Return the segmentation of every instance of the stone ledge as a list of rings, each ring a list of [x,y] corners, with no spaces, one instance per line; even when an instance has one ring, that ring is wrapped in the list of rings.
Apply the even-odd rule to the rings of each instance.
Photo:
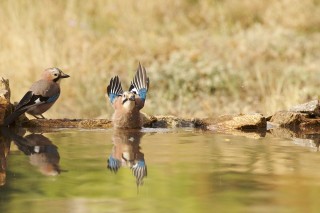
[[[197,118],[190,119],[186,119],[173,116],[163,116],[165,115],[152,116],[144,114],[144,127],[157,128],[174,128],[185,127],[198,128],[221,132],[229,132],[232,130],[247,132],[262,132],[267,130],[267,120],[272,128],[280,127],[284,128],[304,130],[313,129],[320,129],[320,107],[319,100],[314,100],[309,102],[292,107],[289,111],[280,111],[267,118],[260,114],[255,113],[253,114],[225,115],[212,118],[201,119]],[[28,120],[25,116],[21,116],[17,122],[16,126],[27,127],[60,128],[108,128],[112,127],[111,121],[107,119],[48,119]],[[10,95],[9,80],[1,78],[0,81],[0,125],[3,123],[3,119],[8,115],[12,108],[12,104],[10,102]]]
[[[20,124],[22,126],[20,127],[35,128],[83,128],[87,129],[100,128],[108,128],[112,127],[112,123],[110,120],[104,119],[33,119],[24,122]]]
[[[230,130],[249,131],[253,131],[257,130],[266,129],[266,120],[263,116],[259,114],[241,115],[228,115],[220,116],[216,118],[204,119],[186,119],[180,118],[173,116],[166,116],[162,115],[158,116],[151,116],[144,114],[144,127],[155,128],[178,128],[185,127],[207,129],[213,131],[225,131]],[[25,117],[24,119],[20,119],[16,125],[17,126],[28,128],[84,128],[88,129],[101,128],[112,128],[112,122],[107,119],[37,119],[27,120]]]
[[[281,111],[277,112],[273,115],[271,117],[269,121],[274,124],[282,128],[286,128],[294,130],[320,129],[320,113],[319,100],[314,100],[309,102],[295,106],[294,106],[288,111]]]
[[[267,125],[266,118],[260,114],[256,113],[252,114],[248,114],[232,115],[225,115],[212,119],[205,119],[205,125],[208,130],[216,130],[221,131],[226,130],[230,130],[232,129],[245,131],[260,130],[262,129],[265,130]]]

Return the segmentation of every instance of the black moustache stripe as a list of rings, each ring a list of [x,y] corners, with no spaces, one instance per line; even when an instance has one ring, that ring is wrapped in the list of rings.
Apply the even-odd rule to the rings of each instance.
[[[53,79],[54,82],[57,82],[60,78],[60,76],[56,77],[58,78]]]

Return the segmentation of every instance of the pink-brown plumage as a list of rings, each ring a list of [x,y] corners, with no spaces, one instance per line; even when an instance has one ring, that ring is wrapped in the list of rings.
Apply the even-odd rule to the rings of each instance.
[[[21,115],[26,112],[31,115],[37,118],[42,117],[40,118],[44,118],[42,114],[48,110],[57,100],[60,94],[60,83],[61,79],[68,78],[69,76],[61,71],[60,69],[56,68],[48,68],[43,72],[41,80],[36,81],[30,88],[28,92],[27,92],[16,106],[14,111],[10,115],[5,118],[4,125],[6,126],[10,125]]]
[[[145,100],[149,85],[149,79],[147,76],[145,68],[143,68],[140,63],[134,78],[128,91],[123,92],[120,80],[117,75],[110,80],[110,83],[107,88],[107,95],[115,111],[112,117],[113,124],[115,128],[121,128],[134,129],[141,128],[143,124],[143,120],[140,111],[144,106]]]
[[[114,105],[115,111],[112,117],[112,119],[114,127],[119,128],[141,128],[142,124],[142,119],[141,114],[138,107],[135,106],[133,109],[129,110],[123,107],[121,103],[121,99],[119,98],[120,99],[116,100]]]

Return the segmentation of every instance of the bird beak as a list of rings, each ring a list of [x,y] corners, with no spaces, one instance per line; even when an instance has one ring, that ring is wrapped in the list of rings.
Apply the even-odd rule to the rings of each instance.
[[[126,101],[135,101],[135,96],[133,95],[128,98],[125,98],[122,102],[123,105]]]
[[[122,102],[123,105],[128,99],[126,97]]]
[[[61,73],[60,79],[61,78],[69,78],[70,76],[69,75],[62,72]]]

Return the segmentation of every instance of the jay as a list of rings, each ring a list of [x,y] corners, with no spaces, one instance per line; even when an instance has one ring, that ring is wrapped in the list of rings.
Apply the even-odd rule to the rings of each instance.
[[[110,82],[107,88],[107,92],[106,96],[108,96],[111,103],[115,111],[112,117],[113,126],[116,128],[131,129],[138,129],[142,127],[143,121],[142,115],[140,111],[144,106],[149,86],[149,79],[146,73],[146,69],[139,63],[137,71],[132,81],[128,91],[124,92],[122,88],[121,83],[118,76],[111,78]]]
[[[60,93],[60,82],[63,78],[67,78],[71,76],[64,73],[58,68],[49,68],[44,70],[41,80],[36,81],[29,90],[23,97],[14,109],[13,113],[8,116],[4,121],[4,126],[7,126],[11,124],[21,115],[26,112],[31,115],[38,119],[41,118],[45,118],[42,114],[48,110],[56,101],[59,97]]]

